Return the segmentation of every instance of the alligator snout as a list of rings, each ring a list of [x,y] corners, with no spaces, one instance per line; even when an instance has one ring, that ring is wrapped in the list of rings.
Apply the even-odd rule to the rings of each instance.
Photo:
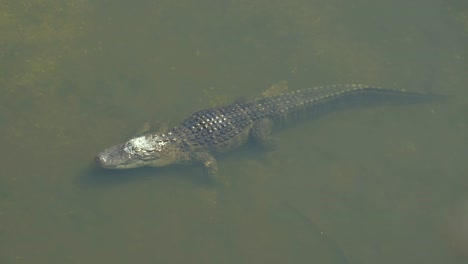
[[[106,163],[106,159],[104,155],[101,154],[103,153],[98,153],[100,154],[96,155],[95,159],[94,159],[97,165],[101,167],[106,167],[105,165]]]
[[[108,148],[101,152],[95,157],[95,161],[98,166],[105,168],[122,168],[126,167],[126,164],[130,158],[128,152],[127,154],[124,150],[124,146],[125,145],[121,144]]]

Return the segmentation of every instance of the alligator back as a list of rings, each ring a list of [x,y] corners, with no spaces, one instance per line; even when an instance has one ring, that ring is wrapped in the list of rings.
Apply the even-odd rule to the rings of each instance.
[[[389,103],[413,103],[435,99],[435,95],[430,94],[372,87],[361,85],[331,85],[287,92],[275,96],[265,97],[253,101],[242,103],[236,103],[231,105],[203,110],[195,113],[184,121],[181,125],[175,128],[175,134],[185,134],[182,138],[186,139],[187,144],[195,145],[216,146],[237,138],[235,146],[242,144],[247,140],[250,129],[257,120],[267,118],[277,123],[284,123],[290,121],[295,121],[316,116],[331,111],[352,107],[357,107]]]

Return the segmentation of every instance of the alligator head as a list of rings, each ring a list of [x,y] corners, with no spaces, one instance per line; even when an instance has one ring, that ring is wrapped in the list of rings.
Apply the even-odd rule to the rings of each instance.
[[[152,166],[159,167],[164,166],[178,162],[178,146],[176,138],[172,137],[170,132],[168,135],[164,134],[148,134],[131,139],[124,143],[110,147],[97,155],[95,159],[97,164],[102,167],[112,169],[123,169],[140,167],[145,166]]]

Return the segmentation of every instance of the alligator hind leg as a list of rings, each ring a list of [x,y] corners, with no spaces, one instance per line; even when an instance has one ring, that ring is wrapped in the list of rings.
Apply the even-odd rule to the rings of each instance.
[[[273,138],[271,135],[271,131],[273,126],[273,122],[272,120],[267,118],[263,118],[255,122],[253,126],[250,131],[250,137],[254,143],[268,150],[271,150],[276,148],[277,144],[277,139]]]

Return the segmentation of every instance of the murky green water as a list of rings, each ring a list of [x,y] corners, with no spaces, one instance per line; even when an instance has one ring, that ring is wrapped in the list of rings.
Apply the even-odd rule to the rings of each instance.
[[[458,204],[466,199],[468,136],[468,5],[463,1],[346,1],[342,0],[242,1],[145,1],[31,0],[19,1],[5,0],[0,2],[0,226],[0,263],[425,263],[467,263],[468,236],[463,236],[465,217],[447,228],[446,219],[464,214],[446,212],[461,210]],[[91,160],[96,153],[131,136],[148,120],[174,125],[196,110],[233,101],[242,97],[255,97],[270,86],[283,81],[292,89],[335,83],[361,83],[401,89],[428,91],[456,96],[449,102],[407,106],[390,106],[337,112],[279,132],[280,145],[276,151],[266,153],[254,148],[246,148],[219,159],[220,171],[232,181],[232,189],[219,189],[211,184],[197,167],[146,168],[126,171],[109,171],[96,168]]]

